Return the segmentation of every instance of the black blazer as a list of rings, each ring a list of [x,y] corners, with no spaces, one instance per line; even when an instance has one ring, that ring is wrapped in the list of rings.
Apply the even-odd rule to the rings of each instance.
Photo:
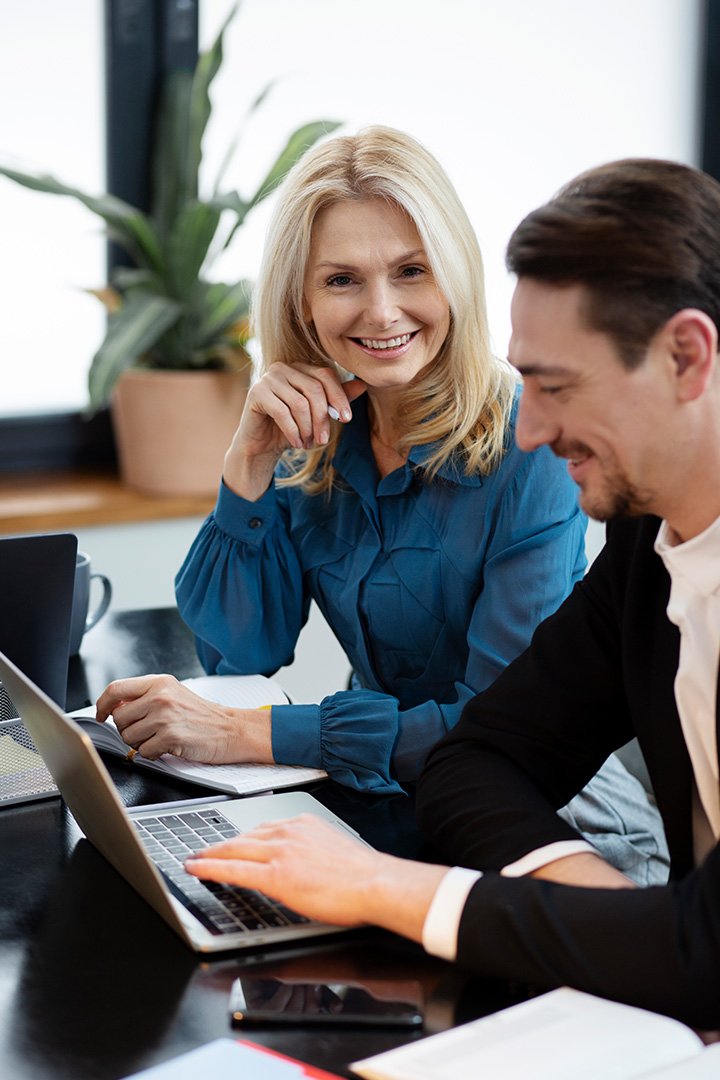
[[[660,523],[657,518],[646,517],[613,523],[606,547],[560,609],[538,628],[528,649],[488,689],[468,704],[459,723],[431,752],[417,792],[420,823],[451,863],[492,871],[547,843],[578,837],[554,812],[582,789],[610,753],[636,735],[644,754],[665,827],[672,863],[671,885],[640,890],[579,889],[526,879],[503,879],[490,871],[474,887],[464,909],[459,932],[458,962],[480,973],[522,980],[543,988],[563,984],[676,1016],[698,1027],[720,1027],[720,847],[714,848],[700,870],[693,870],[691,799],[692,771],[676,708],[673,685],[678,663],[679,633],[666,616],[671,581],[653,547]]]

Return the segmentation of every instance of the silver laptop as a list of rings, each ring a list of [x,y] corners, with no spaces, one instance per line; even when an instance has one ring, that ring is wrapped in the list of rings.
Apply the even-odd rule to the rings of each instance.
[[[185,872],[182,863],[191,851],[264,822],[310,811],[357,837],[353,830],[309,794],[298,791],[260,797],[175,803],[160,807],[125,809],[110,777],[91,742],[82,729],[0,652],[0,675],[81,830],[115,868],[193,950],[209,953],[303,939],[336,932],[343,928],[308,921],[255,891],[201,882]]]
[[[67,687],[69,640],[76,562],[77,537],[71,533],[5,537],[0,539],[0,649],[59,705],[64,706]],[[18,709],[0,679],[0,806],[59,795],[58,789],[18,715]]]

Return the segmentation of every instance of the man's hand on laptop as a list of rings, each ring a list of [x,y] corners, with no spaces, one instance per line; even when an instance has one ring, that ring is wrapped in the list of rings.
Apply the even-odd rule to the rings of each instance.
[[[146,758],[155,759],[166,753],[189,759],[213,764],[246,762],[272,763],[270,710],[233,708],[212,702],[198,696],[171,676],[164,674],[116,680],[108,685],[97,701],[97,720],[104,723],[111,715],[126,744]]]
[[[383,927],[419,942],[427,912],[438,885],[449,868],[404,860],[376,851],[311,813],[299,817],[262,824],[237,837],[199,852],[185,863],[187,871],[197,877],[259,890],[304,915],[320,921],[350,927],[370,924]]]

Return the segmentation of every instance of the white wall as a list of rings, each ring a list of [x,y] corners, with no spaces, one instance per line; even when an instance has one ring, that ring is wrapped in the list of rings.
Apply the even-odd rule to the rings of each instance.
[[[592,563],[603,546],[605,542],[605,524],[594,521],[589,521],[586,536],[586,552],[588,560],[588,566]]]

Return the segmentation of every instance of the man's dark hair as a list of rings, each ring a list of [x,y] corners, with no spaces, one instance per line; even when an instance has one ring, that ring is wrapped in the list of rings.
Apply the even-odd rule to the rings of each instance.
[[[650,339],[675,312],[688,307],[704,311],[720,330],[720,184],[706,174],[675,162],[647,159],[627,159],[591,169],[564,186],[552,200],[527,216],[515,230],[508,244],[506,261],[509,271],[553,286],[583,285],[587,296],[581,312],[588,328],[609,334],[618,348],[623,362],[630,369],[641,363]]]

